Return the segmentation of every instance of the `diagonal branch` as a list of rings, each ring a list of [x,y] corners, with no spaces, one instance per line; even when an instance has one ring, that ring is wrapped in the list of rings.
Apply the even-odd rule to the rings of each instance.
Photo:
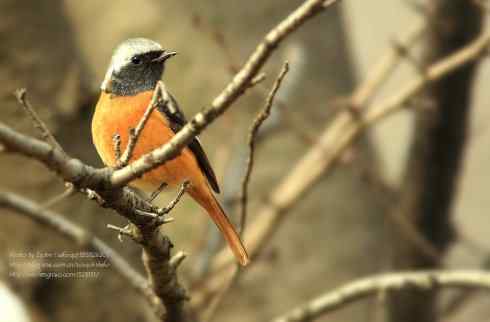
[[[481,35],[470,44],[451,55],[436,62],[427,68],[427,72],[423,77],[419,75],[404,86],[395,94],[372,106],[365,112],[354,115],[349,111],[342,111],[325,130],[317,142],[296,165],[277,187],[268,196],[268,203],[258,210],[257,215],[258,220],[244,237],[251,255],[256,257],[278,229],[279,224],[303,196],[314,187],[319,180],[323,176],[333,170],[342,154],[367,128],[404,108],[411,99],[427,86],[467,64],[481,58],[486,51],[490,43],[490,31]],[[222,252],[216,256],[212,271],[219,272],[214,278],[210,278],[205,282],[204,292],[215,292],[233,273],[233,268],[229,254]],[[198,305],[206,295],[200,294],[204,297],[194,296],[193,300]],[[363,98],[365,102],[372,96],[373,92]]]
[[[125,150],[120,157],[115,159],[119,160],[118,168],[122,168],[128,164],[138,140],[146,124],[152,113],[158,105],[161,98],[162,100],[162,104],[166,105],[169,100],[168,92],[166,91],[165,86],[162,81],[159,81],[153,92],[151,100],[144,114],[134,129],[129,129],[129,137],[127,145]],[[117,141],[116,137],[114,141]]]
[[[66,155],[61,148],[54,147],[47,143],[19,133],[0,122],[0,142],[5,150],[38,160],[51,170],[55,172],[66,181],[73,184],[77,189],[85,191],[104,207],[112,208],[131,222],[135,226],[134,239],[143,246],[145,267],[152,273],[150,277],[155,292],[164,304],[167,312],[166,316],[161,318],[171,322],[191,320],[191,316],[185,306],[186,294],[178,280],[176,272],[178,261],[171,259],[172,244],[168,238],[159,232],[160,225],[166,222],[164,216],[143,216],[144,213],[153,213],[155,209],[151,204],[124,187],[127,183],[173,158],[198,134],[225,111],[253,84],[264,78],[258,73],[280,43],[288,36],[306,22],[339,0],[307,0],[268,33],[252,54],[244,66],[222,92],[212,103],[210,107],[199,113],[168,143],[119,170],[106,168],[96,169]],[[128,148],[128,155],[132,154]]]
[[[18,101],[24,109],[30,118],[34,125],[36,129],[38,129],[43,139],[51,143],[55,147],[61,151],[63,151],[62,147],[48,128],[38,115],[27,98],[27,92],[25,88],[22,88],[15,91],[15,95]]]
[[[103,241],[92,235],[87,231],[59,214],[46,209],[42,206],[28,199],[12,193],[4,192],[0,192],[0,207],[10,209],[21,215],[25,216],[42,225],[54,231],[67,239],[71,240],[81,247],[96,251],[105,255],[111,265],[123,278],[127,280],[132,287],[148,298],[150,303],[155,303],[155,295],[151,290],[145,278],[140,274],[122,257],[113,249]]]
[[[243,67],[226,87],[213,101],[210,107],[205,109],[199,113],[171,139],[168,143],[161,147],[135,161],[122,169],[114,171],[111,176],[110,181],[113,187],[118,187],[123,186],[132,180],[153,169],[164,163],[164,162],[176,157],[180,152],[194,137],[200,133],[213,121],[227,110],[245,91],[254,78],[268,59],[283,40],[307,21],[323,11],[339,0],[308,0],[294,11],[267,34],[251,55]]]

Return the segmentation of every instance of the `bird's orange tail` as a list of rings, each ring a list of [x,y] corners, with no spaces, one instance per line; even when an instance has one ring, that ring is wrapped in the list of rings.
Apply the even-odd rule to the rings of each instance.
[[[224,211],[216,199],[207,184],[205,187],[191,187],[188,192],[208,213],[211,218],[222,233],[230,248],[241,265],[246,266],[250,261],[246,250],[239,236],[231,222],[229,220]]]

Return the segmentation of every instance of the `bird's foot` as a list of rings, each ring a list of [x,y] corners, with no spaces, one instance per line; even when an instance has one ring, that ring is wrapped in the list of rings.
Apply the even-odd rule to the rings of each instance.
[[[150,196],[147,200],[147,202],[152,203],[157,196],[169,185],[163,181],[158,188],[154,191],[152,193]]]

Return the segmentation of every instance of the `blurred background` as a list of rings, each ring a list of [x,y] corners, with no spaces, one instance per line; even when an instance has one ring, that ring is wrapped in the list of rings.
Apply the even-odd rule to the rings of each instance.
[[[292,208],[261,255],[230,292],[214,316],[214,321],[266,321],[329,289],[359,277],[388,271],[433,268],[481,268],[490,256],[488,179],[490,175],[489,91],[490,67],[485,59],[426,91],[416,105],[425,100],[435,109],[406,109],[373,127],[345,152],[337,167],[319,180]],[[90,122],[101,82],[114,47],[129,37],[147,37],[180,54],[167,63],[164,81],[189,117],[211,102],[249,55],[266,32],[303,1],[268,0],[252,3],[244,1],[147,0],[141,1],[70,1],[0,0],[0,79],[1,121],[24,133],[38,135],[12,94],[17,88],[26,87],[32,104],[69,154],[95,166],[102,166],[91,143]],[[234,201],[238,193],[245,155],[248,129],[257,112],[262,108],[267,92],[285,59],[290,62],[290,71],[280,91],[269,126],[276,128],[261,139],[250,188],[250,226],[256,218],[254,212],[267,202],[267,196],[311,146],[341,108],[340,104],[367,76],[381,56],[392,49],[396,39],[427,20],[442,22],[445,37],[428,28],[392,76],[377,94],[373,103],[393,94],[419,73],[411,58],[424,66],[469,42],[483,26],[486,13],[481,4],[471,0],[404,1],[382,0],[374,1],[344,1],[308,23],[284,43],[266,66],[267,80],[249,92],[200,136],[223,189],[222,200],[235,222],[239,222]],[[33,321],[153,321],[144,301],[111,269],[101,269],[97,279],[73,279],[9,278],[9,272],[23,268],[12,266],[12,253],[26,251],[60,252],[74,250],[78,247],[30,220],[1,209],[0,238],[0,313],[20,306],[14,318],[0,316],[0,322]],[[490,321],[490,301],[484,294],[452,291],[439,295],[408,292],[402,299],[396,295],[365,300],[324,316],[320,321],[435,321]],[[190,253],[183,266],[183,283],[189,285],[205,273],[211,255],[221,247],[220,239],[204,213],[186,198],[174,211],[175,222],[164,227],[178,249]],[[37,163],[18,156],[0,153],[0,190],[16,192],[43,203],[63,192],[64,183]],[[76,193],[52,208],[107,241],[143,273],[139,246],[126,239],[122,244],[106,224],[125,225],[122,219]],[[413,245],[403,234],[395,217],[401,213],[436,251],[436,260]],[[165,192],[158,202],[162,204],[174,194]]]

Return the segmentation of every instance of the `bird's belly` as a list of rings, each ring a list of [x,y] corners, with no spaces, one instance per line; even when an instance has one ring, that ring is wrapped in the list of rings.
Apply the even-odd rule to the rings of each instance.
[[[148,100],[141,100],[145,103],[138,103],[133,96],[120,101],[124,98],[114,98],[110,99],[101,97],[97,106],[92,123],[93,140],[99,154],[106,165],[115,167],[116,161],[115,145],[113,140],[114,134],[119,134],[121,141],[121,152],[124,152],[128,142],[130,128],[135,128],[146,110]],[[196,162],[190,151],[186,147],[179,156],[144,174],[141,178],[133,180],[130,185],[146,191],[154,190],[164,182],[170,186],[178,185],[189,178],[189,170],[196,167],[191,162]],[[175,134],[167,125],[165,119],[155,110],[150,117],[139,137],[129,162],[135,160],[168,142]]]

